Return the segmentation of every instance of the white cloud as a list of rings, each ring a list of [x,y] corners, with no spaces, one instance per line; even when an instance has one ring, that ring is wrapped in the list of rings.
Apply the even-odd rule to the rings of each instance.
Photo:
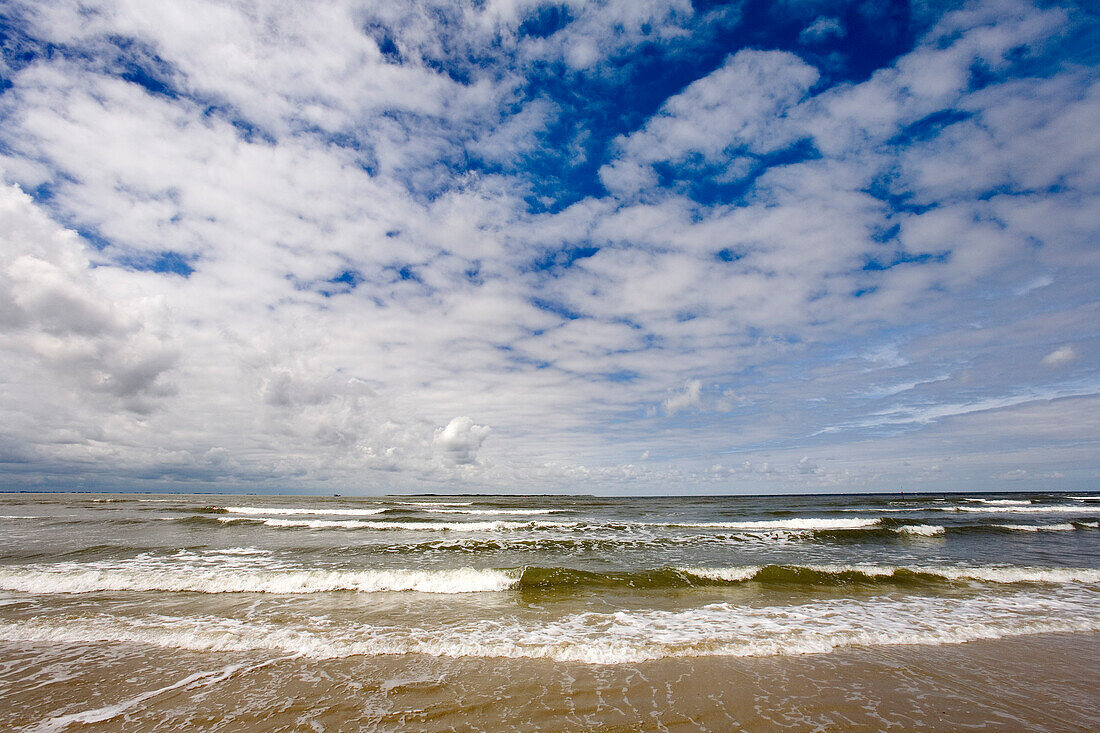
[[[436,430],[433,443],[442,450],[447,458],[457,464],[462,465],[475,463],[482,444],[491,432],[491,427],[474,424],[470,417],[462,416],[452,419],[446,426]]]
[[[619,185],[628,180],[635,185],[646,180],[646,176],[633,170],[631,166],[661,161],[680,162],[690,153],[698,153],[707,161],[716,163],[724,158],[727,150],[744,150],[756,153],[769,153],[793,142],[789,128],[778,122],[779,115],[800,100],[818,77],[818,72],[794,55],[786,52],[745,50],[730,56],[722,67],[691,84],[679,94],[667,100],[642,129],[619,139],[623,162],[613,163],[601,175],[606,184]]]
[[[175,388],[167,379],[179,356],[172,340],[171,316],[162,297],[125,294],[114,289],[110,273],[89,269],[88,252],[75,233],[58,229],[17,187],[0,187],[0,338],[8,355],[10,379],[19,373],[32,382],[37,380],[28,369],[44,367],[74,389],[88,391],[77,399],[107,394],[118,399],[120,406],[140,412],[152,409],[157,399],[174,393]]]
[[[670,415],[678,411],[690,408],[700,408],[702,404],[701,398],[702,384],[700,380],[688,380],[681,389],[663,402],[666,413]]]
[[[1012,79],[1021,52],[1038,65],[1067,23],[1068,11],[1013,2],[977,2],[944,16],[914,48],[868,78],[819,90],[818,70],[789,52],[743,49],[666,99],[632,129],[587,151],[565,150],[608,131],[583,128],[582,109],[544,90],[529,98],[525,75],[550,63],[566,82],[623,83],[616,63],[642,44],[671,49],[697,19],[688,2],[567,3],[569,23],[543,39],[518,33],[534,2],[321,4],[307,8],[275,1],[254,9],[197,0],[180,6],[104,1],[89,15],[74,1],[27,6],[27,26],[43,39],[83,51],[40,56],[12,72],[0,100],[0,170],[39,202],[10,187],[0,192],[0,368],[0,445],[51,475],[202,476],[217,482],[279,480],[305,489],[366,476],[364,491],[399,486],[570,487],[584,480],[607,490],[736,480],[834,486],[890,475],[890,457],[905,454],[898,430],[932,441],[956,423],[1053,399],[1042,419],[1092,430],[1078,404],[1092,387],[1060,382],[1052,366],[1088,362],[1096,350],[1095,280],[1100,268],[1100,149],[1093,131],[1100,91],[1091,68],[1059,64],[1032,78]],[[522,170],[527,155],[590,160],[607,191],[552,213],[533,213],[529,196],[550,174]],[[133,39],[128,54],[147,66],[158,56],[175,95],[153,94],[117,75],[118,38]],[[189,258],[189,277],[138,270],[166,251]],[[708,178],[742,193],[707,205],[691,185]],[[826,460],[827,447],[846,440],[874,469]],[[1041,455],[1012,458],[1039,477],[1060,471]],[[751,445],[751,468],[708,468]],[[796,143],[805,154],[764,170],[764,160]],[[1001,74],[980,90],[969,88],[975,64]],[[974,476],[996,474],[995,458],[976,458]],[[1067,447],[1058,455],[1082,474],[1080,454]],[[923,468],[933,481],[947,451]],[[103,237],[83,240],[65,226]]]
[[[1077,358],[1077,353],[1071,345],[1064,345],[1043,357],[1042,364],[1051,367],[1059,367],[1074,362]]]
[[[814,43],[822,41],[831,37],[843,38],[846,34],[843,26],[838,18],[830,16],[819,16],[810,25],[803,29],[799,35],[799,41],[802,43]]]

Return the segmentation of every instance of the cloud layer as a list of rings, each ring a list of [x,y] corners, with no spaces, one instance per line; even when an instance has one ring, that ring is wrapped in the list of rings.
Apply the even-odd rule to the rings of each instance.
[[[217,488],[279,491],[532,490],[628,493],[996,488],[1025,479],[1039,486],[1100,487],[1096,415],[1100,261],[1100,85],[1092,43],[1099,20],[1090,5],[994,0],[875,13],[868,3],[744,3],[698,9],[686,2],[313,3],[143,2],[0,2],[0,369],[0,465],[6,488]]]

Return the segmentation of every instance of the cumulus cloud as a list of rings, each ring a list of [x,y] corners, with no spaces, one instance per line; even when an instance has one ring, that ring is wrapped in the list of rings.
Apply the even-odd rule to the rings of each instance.
[[[453,419],[445,426],[436,430],[433,442],[453,464],[466,465],[475,463],[482,444],[491,432],[491,428],[487,426],[476,425],[470,417],[462,416]]]
[[[988,0],[871,26],[840,6],[804,10],[801,57],[790,52],[790,27],[755,26],[751,49],[724,46],[741,17],[735,4],[699,12],[687,1],[452,4],[268,2],[259,10],[211,2],[155,8],[105,0],[90,14],[75,0],[12,5],[0,101],[0,280],[0,448],[30,461],[27,481],[61,483],[61,476],[195,479],[236,487],[272,480],[303,489],[364,478],[362,491],[438,486],[636,489],[677,486],[869,486],[898,476],[907,440],[929,447],[958,424],[1050,402],[1042,420],[1094,430],[1084,403],[1098,390],[1090,374],[1051,367],[1088,363],[1096,348],[1095,281],[1100,268],[1100,148],[1093,130],[1100,106],[1094,63],[1071,39],[1095,18],[1076,6]],[[997,465],[997,448],[968,444],[968,477],[1000,475],[1010,468],[1083,477],[1087,459],[1062,446]],[[928,447],[921,480],[946,482],[948,451]],[[883,57],[844,60],[872,39]],[[866,458],[866,469],[834,459],[848,448]]]
[[[117,397],[123,407],[141,412],[152,408],[157,398],[173,395],[176,389],[167,379],[179,356],[171,335],[171,316],[162,297],[125,295],[113,289],[112,274],[91,269],[88,250],[74,232],[61,229],[48,219],[18,187],[6,186],[0,190],[0,337],[10,358],[19,353],[32,361],[12,364],[10,374],[24,372],[32,363],[56,374],[60,380],[87,389],[89,396],[96,393]]]

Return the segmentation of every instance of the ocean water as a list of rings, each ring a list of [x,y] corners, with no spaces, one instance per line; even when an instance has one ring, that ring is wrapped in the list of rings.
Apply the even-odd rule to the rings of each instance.
[[[932,725],[954,699],[963,721],[1076,729],[1097,712],[1088,694],[1076,699],[1073,683],[1044,684],[1038,667],[1055,676],[1077,664],[1073,681],[1096,684],[1096,636],[1100,627],[1100,497],[1092,494],[1037,494],[662,498],[443,496],[360,498],[176,495],[0,494],[0,726],[26,730],[102,729],[506,729],[588,730],[617,725],[659,729],[679,719],[687,729],[812,729],[853,704],[840,726]],[[1032,703],[1017,710],[993,693],[984,703],[935,686],[934,674],[910,680],[919,694],[876,690],[883,664],[915,669],[937,656],[981,649],[955,662],[971,689],[999,689],[1014,657],[998,658],[1009,649],[1027,649]],[[817,690],[786,725],[799,690],[829,667],[834,682]],[[847,692],[831,704],[827,691]],[[766,686],[773,707],[760,703]],[[858,706],[851,689],[865,690]],[[1057,647],[1065,658],[1043,655]]]

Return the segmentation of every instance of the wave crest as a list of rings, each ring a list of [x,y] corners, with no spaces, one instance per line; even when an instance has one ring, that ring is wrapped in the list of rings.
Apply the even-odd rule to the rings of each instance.
[[[418,654],[445,657],[506,658],[536,658],[593,664],[618,664],[665,658],[708,656],[738,656],[751,657],[824,653],[850,646],[940,645],[1049,632],[1100,632],[1094,597],[1052,597],[1030,593],[1014,593],[1004,597],[958,598],[912,597],[905,598],[837,599],[802,605],[750,606],[722,603],[675,611],[641,610],[577,613],[550,620],[512,618],[489,624],[474,620],[430,628],[356,623],[331,624],[324,618],[279,624],[211,617],[160,617],[131,620],[112,616],[28,619],[17,623],[0,621],[0,640],[36,643],[128,643],[204,651],[272,651],[320,659],[359,656]]]

